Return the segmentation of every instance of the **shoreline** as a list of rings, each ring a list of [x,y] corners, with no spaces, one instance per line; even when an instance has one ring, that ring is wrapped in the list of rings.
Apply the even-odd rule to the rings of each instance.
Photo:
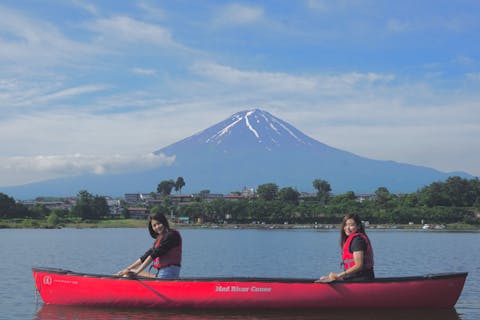
[[[134,219],[108,220],[104,220],[92,222],[73,222],[59,223],[55,225],[49,225],[45,220],[34,220],[30,219],[20,220],[10,220],[6,219],[0,221],[0,229],[52,229],[73,228],[77,229],[90,228],[146,228],[146,221]],[[309,223],[303,224],[275,224],[257,223],[241,224],[239,223],[225,224],[205,223],[201,224],[189,224],[171,223],[172,227],[180,229],[249,229],[272,230],[297,230],[302,229],[325,230],[338,230],[339,226],[334,224],[313,224]],[[454,223],[455,224],[431,224],[427,225],[415,224],[370,224],[365,228],[368,230],[399,230],[422,231],[473,231],[471,232],[480,231],[480,226]]]

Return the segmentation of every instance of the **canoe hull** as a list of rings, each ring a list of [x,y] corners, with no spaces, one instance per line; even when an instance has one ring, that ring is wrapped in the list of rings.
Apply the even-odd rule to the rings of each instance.
[[[99,306],[177,308],[272,308],[276,309],[307,308],[453,308],[461,293],[467,274],[457,273],[399,278],[384,278],[369,282],[348,282],[314,283],[312,279],[273,279],[239,278],[235,279],[223,278],[169,280],[138,278],[134,279],[77,273],[64,270],[44,268],[32,268],[37,289],[45,304]]]

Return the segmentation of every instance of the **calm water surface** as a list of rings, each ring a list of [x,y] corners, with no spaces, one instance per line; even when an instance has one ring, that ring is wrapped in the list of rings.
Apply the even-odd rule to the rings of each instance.
[[[40,297],[36,295],[31,272],[31,266],[57,267],[81,272],[111,274],[126,266],[141,255],[152,244],[146,229],[102,229],[14,230],[2,229],[0,233],[0,250],[2,257],[0,274],[0,319],[231,319],[326,319],[345,320],[354,317],[361,320],[374,319],[416,319],[475,320],[480,319],[480,257],[478,248],[480,233],[458,233],[423,231],[367,230],[375,250],[376,273],[377,277],[421,275],[431,273],[454,272],[469,272],[465,288],[454,310],[357,310],[353,311],[329,310],[276,312],[264,311],[181,311],[63,307],[43,305]],[[315,278],[339,269],[338,231],[294,230],[234,230],[212,229],[182,229],[184,248],[182,275],[186,277],[205,276],[243,276]]]

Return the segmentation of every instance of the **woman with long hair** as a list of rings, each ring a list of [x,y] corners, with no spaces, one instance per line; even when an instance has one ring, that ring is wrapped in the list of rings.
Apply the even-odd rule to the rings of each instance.
[[[360,218],[357,214],[348,214],[343,218],[340,233],[340,246],[342,250],[342,264],[344,268],[344,272],[336,273],[332,272],[327,276],[320,277],[320,281],[347,280],[370,280],[374,279],[374,266],[373,251],[370,240],[366,234],[365,230]]]
[[[155,239],[153,246],[143,255],[128,267],[114,274],[118,276],[140,276],[145,277],[174,279],[179,277],[181,265],[182,247],[182,240],[180,234],[177,230],[171,228],[165,214],[161,212],[166,210],[159,209],[156,213],[152,214],[149,218],[148,225],[148,230],[152,238]],[[152,262],[155,273],[144,271]]]

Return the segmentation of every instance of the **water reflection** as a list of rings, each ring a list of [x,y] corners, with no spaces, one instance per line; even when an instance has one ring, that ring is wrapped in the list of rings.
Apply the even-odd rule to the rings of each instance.
[[[291,319],[348,320],[354,318],[360,320],[397,320],[412,319],[435,320],[457,320],[461,319],[455,309],[437,310],[388,310],[368,309],[346,310],[308,310],[304,311],[294,310],[279,311],[273,310],[175,310],[149,309],[135,309],[84,307],[58,306],[51,305],[43,305],[33,319],[36,320],[76,320],[87,319],[116,320],[131,319],[135,320],[146,319],[172,319],[189,320],[222,319],[244,319],[248,320],[261,319],[289,320]]]

